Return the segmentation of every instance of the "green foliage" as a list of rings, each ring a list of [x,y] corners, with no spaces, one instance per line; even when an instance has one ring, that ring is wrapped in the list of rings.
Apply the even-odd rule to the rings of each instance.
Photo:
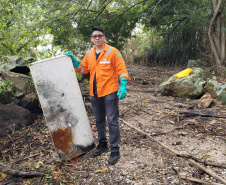
[[[204,58],[200,53],[205,53],[210,52],[207,33],[209,21],[212,14],[210,7],[212,7],[206,4],[210,2],[204,0],[194,1],[184,1],[180,0],[172,1],[168,1],[155,1],[146,3],[142,10],[144,19],[141,19],[141,24],[143,24],[146,30],[155,30],[155,35],[149,38],[152,40],[158,40],[158,42],[152,42],[148,47],[144,46],[145,47],[144,52],[139,55],[135,60],[136,61],[146,63],[149,65],[181,65],[186,66],[188,59],[193,59]],[[142,42],[147,42],[146,37]]]
[[[40,45],[47,46],[48,42],[46,42],[45,35],[53,36],[52,46],[61,47],[62,50],[66,51],[68,50],[82,58],[87,49],[91,47],[90,38],[90,30],[92,26],[99,25],[104,27],[107,38],[107,42],[120,49],[121,49],[126,39],[130,37],[130,32],[134,27],[139,18],[138,11],[141,7],[135,6],[138,1],[81,1],[83,0],[75,1],[68,0],[62,1],[45,0],[47,1],[34,0],[30,1],[26,0],[17,0],[13,1],[5,0],[0,1],[0,15],[2,19],[0,26],[0,58],[5,55],[13,55],[26,56],[33,53],[39,54],[39,58],[45,58],[45,51],[38,53],[37,48]]]
[[[41,45],[45,47],[51,45],[51,53],[55,56],[64,51],[71,51],[77,58],[81,60],[86,52],[93,45],[90,41],[90,30],[92,26],[98,25],[104,27],[106,38],[106,42],[122,51],[129,38],[129,42],[134,44],[132,51],[136,53],[131,53],[136,61],[150,65],[186,65],[187,59],[194,59],[202,57],[199,53],[205,53],[205,57],[210,54],[210,50],[207,32],[210,19],[213,13],[211,1],[207,0],[200,0],[190,1],[176,0],[172,1],[164,0],[149,0],[145,1],[133,0],[118,0],[110,1],[100,0],[96,1],[80,0],[74,1],[68,0],[60,1],[48,0],[44,1],[36,0],[16,0],[12,1],[6,0],[1,0],[0,5],[0,14],[1,18],[0,29],[0,58],[5,55],[13,55],[26,56],[35,53],[40,59],[47,58],[47,51],[38,52],[37,47]],[[144,36],[133,37],[132,32],[138,23],[142,24]],[[130,48],[125,48],[127,57]],[[221,30],[225,30],[224,26]]]
[[[224,92],[221,97],[222,105],[226,105],[226,93]]]
[[[32,52],[32,48],[36,47],[40,42],[37,38],[45,32],[40,30],[40,28],[36,27],[37,22],[38,22],[41,15],[42,10],[33,4],[33,1],[21,0],[10,1],[8,0],[2,0],[1,3],[1,9],[0,14],[1,18],[0,29],[0,57],[4,55],[14,55],[25,56]]]
[[[23,80],[27,83],[26,84],[25,90],[26,94],[32,93],[36,90],[34,90],[35,87],[33,79],[31,75],[31,72],[29,72],[28,76],[30,76],[26,78]]]
[[[9,82],[5,80],[3,80],[3,83],[0,87],[1,87],[0,90],[0,94],[4,94],[8,91],[11,86],[12,88],[12,84]]]
[[[14,97],[13,88],[13,83],[11,83],[5,80],[3,80],[3,82],[0,86],[0,103],[5,104],[10,103],[12,100],[13,95]]]
[[[82,77],[82,74],[78,73],[76,73],[76,74],[78,81],[81,81]]]
[[[154,47],[155,46],[162,42],[162,38],[154,36],[156,35],[156,30],[157,29],[153,28],[149,30],[145,29],[145,27],[139,24],[137,24],[137,28],[132,35],[131,39],[128,40],[124,47],[124,55],[126,62],[132,63],[135,62],[136,64],[149,65],[149,59],[146,57],[149,56],[151,52],[152,53],[159,55]]]

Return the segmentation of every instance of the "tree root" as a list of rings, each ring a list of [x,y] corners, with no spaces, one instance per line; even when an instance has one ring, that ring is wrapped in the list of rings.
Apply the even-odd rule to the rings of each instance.
[[[15,177],[18,177],[29,178],[42,176],[42,173],[34,171],[27,172],[17,171],[12,170],[8,171],[3,172],[10,175],[11,175]]]

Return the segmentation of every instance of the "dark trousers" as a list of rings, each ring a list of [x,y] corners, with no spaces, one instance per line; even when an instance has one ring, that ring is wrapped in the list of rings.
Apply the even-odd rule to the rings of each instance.
[[[107,142],[106,133],[106,115],[107,115],[109,130],[110,142],[111,152],[118,152],[119,150],[120,136],[120,132],[118,119],[119,117],[118,101],[117,91],[113,93],[99,98],[96,96],[91,96],[91,102],[94,113],[96,120],[96,125],[98,132],[98,141],[101,142]]]

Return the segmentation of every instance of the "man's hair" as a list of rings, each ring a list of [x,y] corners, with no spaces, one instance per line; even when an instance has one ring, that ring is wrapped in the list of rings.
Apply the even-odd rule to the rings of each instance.
[[[99,26],[94,26],[96,27],[92,27],[91,30],[91,34],[95,31],[99,31],[103,33],[104,35],[104,31],[103,28]]]

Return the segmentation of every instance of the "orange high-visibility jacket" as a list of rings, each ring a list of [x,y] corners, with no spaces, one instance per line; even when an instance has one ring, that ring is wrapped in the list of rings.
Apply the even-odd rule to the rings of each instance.
[[[128,72],[125,65],[124,59],[123,59],[121,54],[116,48],[112,47],[105,43],[105,45],[97,61],[96,59],[95,48],[94,46],[90,51],[88,51],[82,61],[80,66],[79,67],[76,71],[82,74],[86,74],[90,71],[90,82],[89,80],[90,94],[92,96],[94,96],[93,89],[93,83],[95,74],[96,72],[96,79],[97,93],[98,97],[102,97],[112,93],[118,91],[119,87],[118,86],[118,78],[124,78],[128,81],[132,80],[128,77]]]

